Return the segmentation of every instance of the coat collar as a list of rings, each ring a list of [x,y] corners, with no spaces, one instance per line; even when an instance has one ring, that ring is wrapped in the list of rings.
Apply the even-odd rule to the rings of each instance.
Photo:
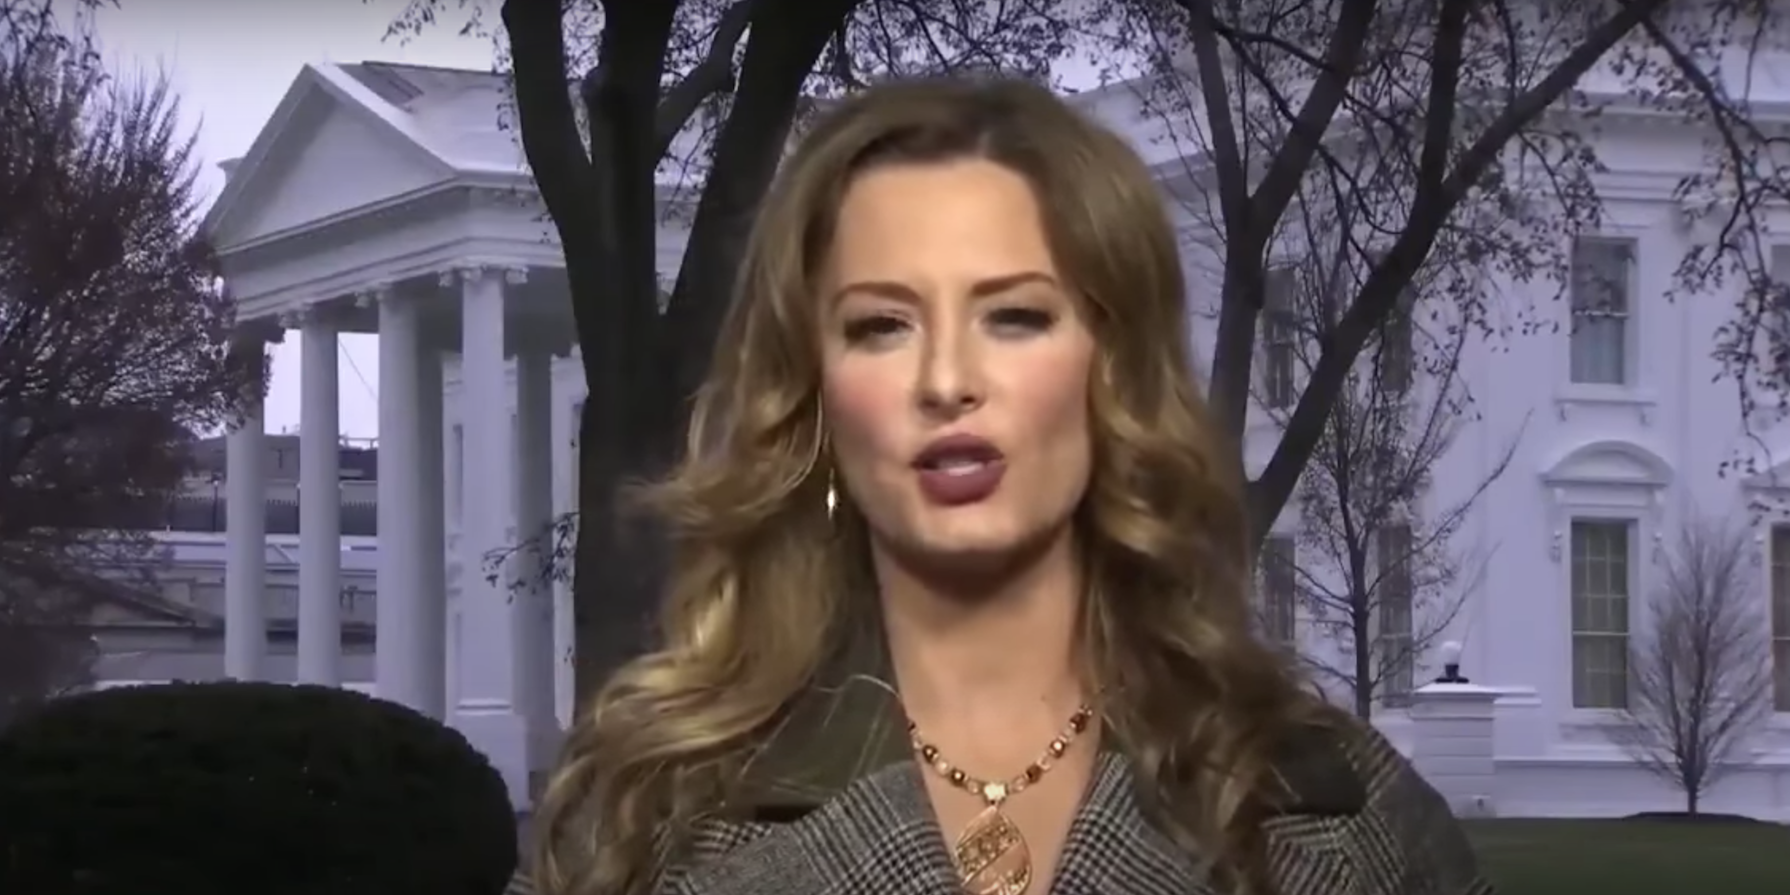
[[[664,891],[679,895],[756,895],[763,892],[827,892],[836,895],[928,895],[958,890],[945,836],[938,826],[926,792],[924,771],[914,758],[882,638],[853,637],[848,648],[828,664],[790,708],[746,768],[711,841],[736,842]],[[1114,892],[1159,892],[1180,895],[1218,895],[1209,884],[1202,857],[1185,849],[1148,819],[1124,747],[1104,742],[1087,792],[1071,827],[1047,895],[1103,895]],[[1285,794],[1268,818],[1356,814],[1365,806],[1365,787],[1340,750],[1337,736],[1296,736],[1276,765]],[[1301,877],[1320,882],[1295,886],[1285,895],[1327,895],[1335,870],[1327,849],[1294,844],[1289,866],[1321,869]]]
[[[860,780],[897,765],[913,762],[911,742],[881,627],[868,625],[858,628],[784,714],[745,768],[729,814],[772,821],[799,816],[824,804]],[[1359,812],[1368,798],[1363,783],[1347,760],[1340,738],[1328,727],[1304,728],[1281,743],[1273,767],[1281,792],[1271,800],[1270,815],[1344,815]],[[1124,746],[1103,740],[1102,751],[1123,758]]]

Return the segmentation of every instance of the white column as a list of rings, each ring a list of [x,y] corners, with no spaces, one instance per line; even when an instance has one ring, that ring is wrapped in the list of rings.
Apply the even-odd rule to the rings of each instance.
[[[457,724],[468,740],[481,749],[505,778],[514,806],[528,805],[529,728],[517,697],[518,617],[507,571],[489,569],[489,558],[509,549],[513,506],[510,492],[515,461],[505,363],[505,280],[497,270],[469,269],[461,271],[462,320],[461,410],[464,445],[463,452],[459,590],[460,630]]]
[[[555,682],[557,717],[562,729],[568,729],[577,713],[575,686],[575,620],[571,576],[566,576],[555,586],[554,651],[556,659]],[[566,397],[563,429],[557,436],[555,450],[562,456],[560,479],[554,487],[558,497],[554,512],[561,514],[576,510],[578,505],[578,433],[582,423],[581,416],[585,398],[581,380]],[[572,359],[578,359],[577,351],[574,347],[570,353]]]
[[[417,625],[421,638],[419,645],[420,661],[426,672],[419,681],[417,709],[434,718],[447,719],[446,678],[450,672],[446,658],[446,576],[444,482],[443,386],[441,353],[433,347],[424,346],[419,356],[417,422],[420,439],[420,492],[416,517],[421,568],[421,595]]]
[[[516,577],[521,588],[515,595],[519,611],[517,657],[521,665],[518,682],[522,710],[532,725],[530,770],[551,770],[560,746],[555,695],[555,654],[553,648],[554,587],[549,579],[553,557],[553,405],[550,351],[537,346],[519,346],[516,357],[516,446],[514,496],[517,538],[529,540],[535,548],[517,557]]]
[[[224,651],[225,676],[236,680],[257,681],[266,678],[266,641],[267,613],[265,560],[266,546],[266,475],[264,406],[258,398],[246,408],[243,420],[226,435],[226,540],[228,547],[225,572]],[[258,336],[246,336],[237,348],[251,357],[264,356],[265,344]]]
[[[426,599],[421,536],[425,521],[419,516],[422,490],[420,396],[420,311],[412,298],[387,290],[377,295],[379,328],[378,459],[377,475],[379,562],[377,573],[375,691],[379,697],[421,710],[423,680],[430,672],[423,643],[433,638],[433,632],[420,628]]]
[[[340,685],[340,575],[341,553],[340,520],[338,333],[335,324],[320,313],[321,308],[312,308],[304,315],[302,324],[300,436],[300,539],[297,678],[302,683]]]

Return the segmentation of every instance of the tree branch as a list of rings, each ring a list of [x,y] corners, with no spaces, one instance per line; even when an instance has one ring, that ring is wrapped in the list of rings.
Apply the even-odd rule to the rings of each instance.
[[[861,0],[757,0],[752,21],[767,23],[754,31],[746,46],[733,107],[716,138],[714,163],[700,199],[672,299],[661,323],[676,336],[677,350],[664,353],[668,376],[681,400],[671,410],[682,413],[683,398],[695,393],[707,371],[733,280],[753,214],[773,179],[807,79],[824,49]]]
[[[1209,151],[1213,161],[1227,241],[1249,222],[1249,201],[1247,173],[1243,165],[1237,127],[1231,113],[1224,67],[1216,34],[1218,18],[1211,0],[1175,0],[1189,16],[1188,37],[1194,54],[1209,133]]]
[[[1376,11],[1376,3],[1371,0],[1353,0],[1342,4],[1338,22],[1333,30],[1319,71],[1297,115],[1291,119],[1286,139],[1274,155],[1252,199],[1250,217],[1252,221],[1277,222],[1297,193],[1314,157],[1320,149],[1336,113],[1346,97]]]
[[[735,86],[733,57],[753,17],[758,0],[739,0],[727,8],[719,19],[705,57],[661,97],[656,118],[655,135],[657,154],[662,157],[669,152],[674,140],[705,100],[715,95],[732,91]]]
[[[589,221],[587,197],[591,187],[590,161],[581,138],[564,69],[566,53],[559,3],[536,0],[506,0],[500,13],[512,47],[513,71],[520,137],[529,166],[565,244],[568,228],[581,234]]]
[[[1640,22],[1663,7],[1665,0],[1632,0],[1623,4],[1619,12],[1593,29],[1546,77],[1514,99],[1456,159],[1453,169],[1437,188],[1414,201],[1409,221],[1383,261],[1375,267],[1335,329],[1306,386],[1268,463],[1250,488],[1252,518],[1272,520],[1291,495],[1350,369],[1377,325],[1384,318],[1418,265],[1428,254],[1447,217],[1516,135],[1568,92],[1595,63]]]

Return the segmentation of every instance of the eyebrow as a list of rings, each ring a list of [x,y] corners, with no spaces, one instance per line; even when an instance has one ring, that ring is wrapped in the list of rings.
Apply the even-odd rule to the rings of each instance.
[[[1040,284],[1052,287],[1061,287],[1057,278],[1043,271],[1022,271],[1016,273],[983,279],[971,285],[970,294],[971,298],[981,298],[1006,293],[1024,285]],[[832,303],[837,304],[851,294],[858,293],[901,301],[910,302],[918,301],[921,297],[918,291],[906,284],[894,281],[871,280],[850,282],[835,291],[831,299]]]

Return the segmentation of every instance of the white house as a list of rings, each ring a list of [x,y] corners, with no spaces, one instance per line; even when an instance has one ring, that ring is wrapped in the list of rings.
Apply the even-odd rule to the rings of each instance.
[[[1520,284],[1501,277],[1485,284],[1497,314],[1525,313],[1543,325],[1469,343],[1461,368],[1478,416],[1464,421],[1451,448],[1433,468],[1431,504],[1449,506],[1509,462],[1463,523],[1454,546],[1483,560],[1459,607],[1429,639],[1463,644],[1462,665],[1474,682],[1501,689],[1496,716],[1497,808],[1505,815],[1614,815],[1682,807],[1682,794],[1645,770],[1618,742],[1629,697],[1628,655],[1651,600],[1663,598],[1664,572],[1684,528],[1707,521],[1737,526],[1746,545],[1746,592],[1771,648],[1771,711],[1747,737],[1735,764],[1703,798],[1703,810],[1790,819],[1790,502],[1790,423],[1773,414],[1779,399],[1763,395],[1764,410],[1744,426],[1739,392],[1712,355],[1718,329],[1733,319],[1744,284],[1733,279],[1693,295],[1671,295],[1675,270],[1688,251],[1714,237],[1716,221],[1673,196],[1683,177],[1709,165],[1704,131],[1679,119],[1638,110],[1605,112],[1595,144],[1608,170],[1596,176],[1605,214],[1601,228],[1566,242],[1573,287],[1548,278]],[[1433,647],[1386,681],[1375,720],[1397,740],[1410,734],[1402,696],[1440,673]],[[1244,462],[1254,472],[1265,466],[1279,436],[1274,413],[1253,409]],[[1264,574],[1265,600],[1292,607],[1288,624],[1302,629],[1308,600],[1292,577]],[[1770,209],[1768,251],[1772,268],[1790,277],[1790,205]],[[1266,550],[1296,560],[1303,521],[1294,506],[1281,515]],[[1790,123],[1790,88],[1756,99],[1755,112],[1769,128]],[[1300,629],[1294,635],[1309,653],[1337,649],[1330,635]],[[1606,281],[1615,287],[1606,304],[1588,293]],[[1210,346],[1211,330],[1195,325],[1196,342]],[[1765,60],[1790,71],[1790,53]]]
[[[584,388],[573,354],[560,258],[511,134],[494,128],[501,85],[487,73],[368,63],[306,67],[244,159],[230,163],[227,187],[208,218],[248,339],[277,340],[293,329],[304,343],[302,430],[337,429],[336,335],[347,330],[381,335],[376,691],[458,724],[504,771],[519,805],[570,711],[570,612],[564,594],[512,593],[483,574],[484,557],[563,508],[573,492],[573,419]],[[1614,813],[1673,807],[1671,792],[1647,778],[1605,734],[1616,702],[1607,659],[1622,652],[1623,624],[1574,628],[1575,607],[1610,607],[1603,620],[1632,615],[1656,579],[1656,546],[1691,507],[1740,513],[1752,492],[1775,484],[1721,477],[1720,462],[1743,443],[1732,389],[1715,383],[1707,348],[1728,304],[1720,297],[1667,303],[1662,285],[1689,240],[1704,238],[1668,195],[1679,174],[1701,163],[1700,136],[1679,122],[1620,116],[1606,123],[1610,225],[1586,245],[1626,247],[1622,311],[1575,349],[1570,336],[1547,332],[1474,347],[1468,363],[1481,413],[1436,471],[1439,491],[1484,469],[1522,420],[1529,421],[1510,468],[1481,503],[1460,537],[1496,560],[1446,634],[1465,643],[1464,667],[1475,681],[1501,687],[1496,747],[1502,813]],[[335,482],[335,454],[319,448],[301,456],[298,678],[339,684],[337,505],[303,499],[310,482]],[[1778,714],[1754,740],[1755,759],[1707,799],[1707,806],[1790,817],[1790,714]],[[226,623],[248,633],[265,624],[263,532],[254,513],[230,513]],[[1790,650],[1790,531],[1762,521],[1755,530],[1761,624],[1774,594],[1780,662]],[[228,484],[231,501],[261,499],[254,426],[232,435]],[[1121,89],[1089,97],[1099,114],[1131,132],[1147,125]],[[259,637],[228,638],[230,668],[267,675]],[[1757,446],[1764,468],[1790,460],[1790,428],[1778,429]],[[1552,289],[1532,284],[1509,292],[1568,322],[1569,303],[1551,304]],[[1138,143],[1167,178],[1186,175],[1178,160],[1145,134]],[[1272,445],[1273,428],[1256,421],[1247,459],[1259,465]],[[667,267],[681,250],[682,233],[669,227],[662,240]],[[1382,720],[1397,739],[1408,722],[1392,707]],[[1436,673],[1424,656],[1409,673],[1415,683]]]

